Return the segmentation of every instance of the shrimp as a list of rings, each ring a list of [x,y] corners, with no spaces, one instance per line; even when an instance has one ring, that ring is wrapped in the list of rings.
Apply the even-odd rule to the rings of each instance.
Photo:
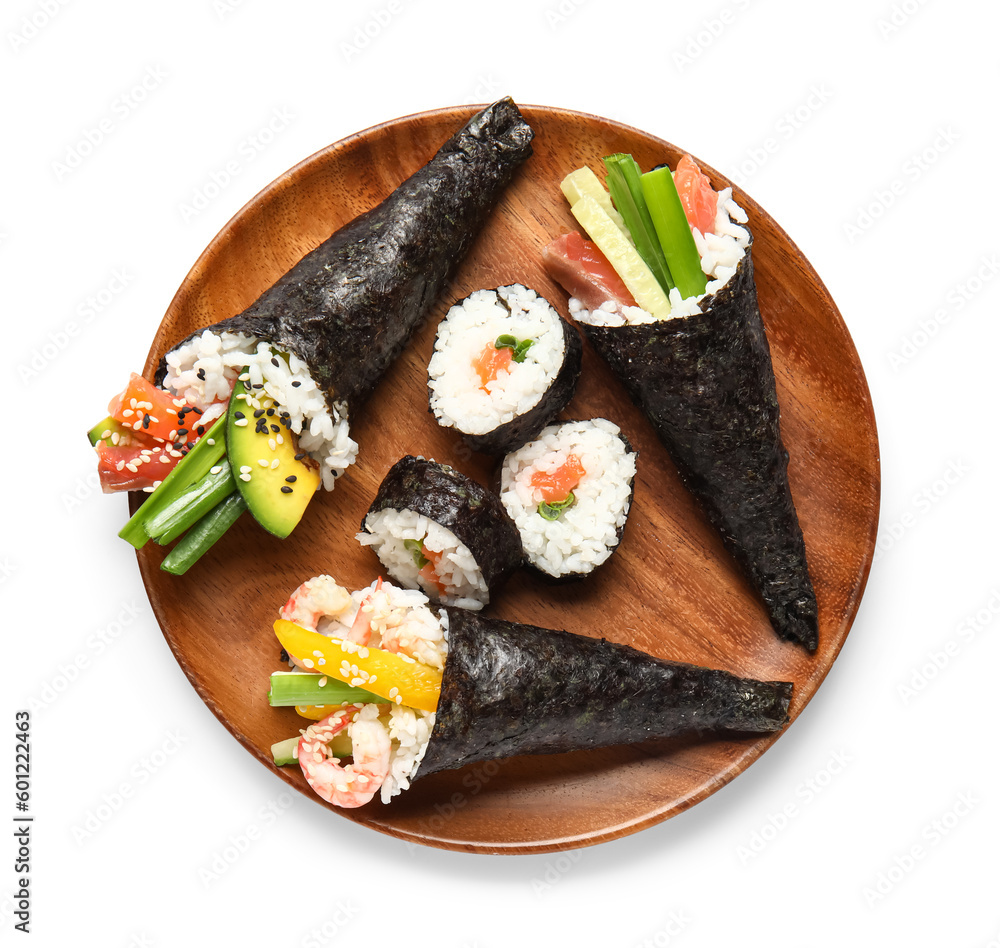
[[[322,620],[327,619],[343,624],[341,617],[348,614],[353,608],[353,601],[349,593],[328,575],[320,575],[309,580],[302,584],[294,591],[280,611],[279,617],[313,631],[321,631],[319,627]],[[310,660],[306,662],[294,656],[290,656],[291,661],[298,667],[307,670],[314,670]],[[359,639],[353,639],[353,630],[340,636],[359,641],[359,645],[368,643]]]
[[[337,806],[348,808],[359,807],[371,801],[389,774],[391,742],[385,727],[376,719],[355,719],[352,725],[351,720],[357,710],[352,706],[337,711],[303,731],[297,747],[297,758],[303,773],[311,788],[324,800]],[[353,763],[342,767],[339,758],[332,757],[327,742],[347,726],[351,738]]]

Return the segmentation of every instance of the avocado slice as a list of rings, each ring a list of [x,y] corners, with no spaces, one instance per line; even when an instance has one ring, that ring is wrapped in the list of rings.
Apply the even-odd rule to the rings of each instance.
[[[287,537],[299,521],[320,482],[320,467],[315,460],[298,449],[298,438],[282,421],[281,407],[268,397],[248,392],[243,382],[238,380],[234,387],[226,418],[226,444],[227,454],[239,491],[252,515],[269,532],[280,537]]]
[[[126,444],[131,443],[132,430],[126,428],[113,417],[109,415],[88,431],[88,437],[91,445],[95,447],[100,440],[111,440],[114,434],[118,434],[120,439],[124,439]]]

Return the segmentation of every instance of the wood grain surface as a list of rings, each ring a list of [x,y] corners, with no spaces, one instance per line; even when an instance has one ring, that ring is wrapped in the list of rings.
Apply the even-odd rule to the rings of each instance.
[[[879,454],[872,403],[858,355],[839,312],[816,273],[790,239],[750,197],[734,189],[750,217],[759,299],[773,357],[791,480],[820,609],[820,647],[814,656],[775,637],[760,603],[692,500],[650,426],[587,343],[580,385],[563,418],[603,416],[617,422],[640,452],[634,504],[620,550],[586,582],[555,588],[520,571],[497,596],[490,610],[504,618],[626,642],[652,654],[726,669],[744,676],[794,681],[792,722],[819,687],[844,642],[859,605],[873,554],[879,508]],[[426,371],[437,322],[451,303],[476,289],[517,282],[532,286],[566,315],[566,296],[541,268],[541,247],[576,225],[557,186],[566,173],[616,151],[632,152],[643,168],[680,158],[677,147],[637,130],[599,117],[547,107],[522,109],[536,133],[535,149],[433,313],[351,428],[361,456],[332,492],[319,494],[290,538],[278,541],[245,515],[189,575],[177,578],[158,570],[164,552],[152,542],[137,554],[143,580],[164,636],[198,694],[239,741],[281,779],[315,799],[296,768],[274,769],[268,748],[305,725],[292,709],[272,709],[267,704],[268,675],[282,666],[271,626],[281,605],[300,581],[326,571],[351,589],[370,583],[380,571],[376,557],[353,538],[386,470],[405,453],[434,457],[488,484],[494,465],[436,426],[427,410]],[[334,813],[397,837],[449,849],[491,853],[552,852],[612,839],[657,823],[702,800],[752,764],[778,737],[735,740],[681,740],[476,765],[421,780],[394,802]],[[235,215],[197,260],[165,314],[144,368],[149,378],[164,352],[192,331],[241,311],[295,262],[339,227],[386,196],[465,122],[474,109],[458,106],[394,120],[329,146],[285,173]],[[730,183],[703,163],[716,188]]]

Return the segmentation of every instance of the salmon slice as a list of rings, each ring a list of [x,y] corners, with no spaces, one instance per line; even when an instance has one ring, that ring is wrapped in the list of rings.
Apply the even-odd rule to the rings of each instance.
[[[543,249],[543,261],[550,273],[569,294],[579,300],[588,309],[598,309],[605,302],[612,301],[622,306],[637,306],[635,300],[614,268],[596,245],[582,236],[577,230],[557,238]]]
[[[710,182],[690,155],[684,155],[678,163],[674,178],[674,182],[684,208],[687,219],[691,227],[696,228],[704,235],[714,232],[717,203],[717,195]]]

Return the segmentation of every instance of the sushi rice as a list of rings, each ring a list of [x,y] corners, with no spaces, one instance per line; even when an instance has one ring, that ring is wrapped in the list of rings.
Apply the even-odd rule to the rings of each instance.
[[[750,245],[750,233],[742,224],[748,223],[748,215],[732,198],[732,188],[727,187],[717,193],[717,200],[714,233],[704,235],[696,228],[691,229],[701,261],[702,270],[709,279],[705,294],[682,299],[676,287],[668,293],[671,310],[668,318],[677,318],[702,313],[700,302],[722,289],[735,273],[740,260]],[[592,325],[614,327],[625,325],[636,325],[655,322],[654,317],[640,307],[619,305],[613,301],[609,301],[596,310],[589,310],[577,299],[571,297],[568,304],[571,317],[578,322]]]
[[[502,466],[500,499],[519,531],[527,560],[540,571],[556,578],[585,575],[606,561],[616,549],[630,509],[633,479],[636,473],[636,455],[625,442],[617,425],[603,418],[549,425],[539,437],[506,457]],[[554,520],[544,518],[538,511],[543,496],[531,483],[535,473],[556,471],[571,455],[577,456],[586,474],[573,490],[574,502]]]
[[[411,589],[423,589],[444,604],[469,609],[480,609],[489,602],[489,588],[471,551],[453,532],[437,522],[410,509],[388,509],[368,514],[362,531],[355,536],[362,545],[370,547],[396,581]],[[412,550],[406,546],[406,541],[420,541],[424,550],[437,554],[434,573],[445,591],[441,593],[421,571]]]
[[[294,354],[275,352],[267,342],[248,335],[227,332],[217,333],[208,329],[166,355],[167,370],[163,385],[191,404],[202,409],[229,397],[233,384],[244,368],[248,369],[243,378],[247,385],[272,398],[289,416],[291,430],[297,435],[300,449],[310,454],[320,465],[323,488],[332,490],[336,479],[356,460],[358,445],[351,439],[346,405],[339,402],[331,413],[324,395],[310,376],[307,365]]]

